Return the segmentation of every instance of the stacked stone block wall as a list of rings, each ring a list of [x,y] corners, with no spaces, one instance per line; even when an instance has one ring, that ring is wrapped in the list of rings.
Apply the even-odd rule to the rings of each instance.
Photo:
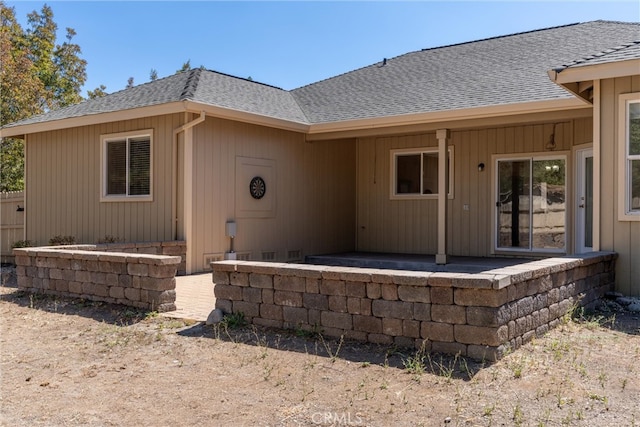
[[[134,253],[159,255],[176,256],[180,256],[181,260],[177,270],[177,275],[186,275],[186,241],[157,241],[155,242],[112,243],[108,243],[92,245],[82,245],[93,247],[95,251]]]
[[[181,261],[181,256],[171,256],[134,253],[93,251],[84,249],[91,249],[94,245],[82,245],[73,247],[22,248],[14,250],[18,287],[31,292],[39,292],[121,304],[162,312],[175,310],[175,276]]]
[[[423,272],[233,261],[212,263],[216,307],[227,313],[243,313],[246,319],[254,324],[280,328],[316,329],[327,335],[338,336],[369,342],[407,347],[424,347],[431,351],[469,356],[478,359],[498,360],[508,349],[514,349],[553,328],[577,304],[587,306],[613,288],[615,254],[600,253],[578,258],[556,258],[531,262],[477,274]]]

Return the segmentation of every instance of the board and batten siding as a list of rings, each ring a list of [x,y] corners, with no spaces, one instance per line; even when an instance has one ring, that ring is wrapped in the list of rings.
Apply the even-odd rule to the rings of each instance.
[[[26,149],[26,238],[39,245],[45,245],[54,235],[72,235],[80,243],[94,243],[108,235],[130,242],[174,240],[171,221],[172,201],[172,159],[173,131],[183,123],[183,114],[167,115],[31,134],[27,136]],[[147,129],[153,129],[153,202],[101,202],[101,135]]]
[[[305,255],[353,250],[355,233],[355,140],[305,142],[304,134],[238,122],[208,117],[206,121],[193,128],[193,188],[192,225],[193,233],[190,252],[192,271],[201,271],[210,268],[204,261],[207,256],[220,255],[229,250],[230,240],[225,234],[226,221],[236,221],[237,233],[234,244],[236,253],[252,260],[263,260],[263,253],[273,253],[273,261],[300,261]],[[276,184],[267,181],[267,192],[275,192],[276,201],[273,215],[265,218],[251,218],[239,216],[236,191],[249,191],[248,187],[236,189],[236,162],[238,158],[252,158],[271,162],[274,166]],[[290,253],[300,251],[300,259],[291,259]]]
[[[493,222],[495,218],[495,207],[492,203],[494,165],[491,156],[503,154],[530,153],[548,154],[562,152],[566,154],[568,165],[572,162],[571,150],[573,146],[592,143],[592,128],[591,117],[561,120],[555,123],[548,123],[463,130],[452,130],[449,145],[454,147],[454,178],[453,199],[449,198],[448,244],[451,256],[491,256],[493,247]],[[357,231],[357,251],[435,254],[437,250],[437,199],[417,200],[391,200],[390,195],[391,163],[391,150],[413,148],[437,148],[438,143],[434,132],[414,135],[360,138],[357,143],[358,160]],[[556,146],[552,152],[545,147],[554,133]],[[567,198],[571,193],[572,174],[567,173]],[[478,163],[485,163],[484,171],[478,171]]]
[[[624,197],[625,188],[618,188],[618,170],[620,166],[618,159],[618,151],[625,148],[619,145],[625,142],[624,135],[618,135],[618,125],[620,116],[625,111],[618,111],[618,102],[620,94],[640,92],[640,75],[602,80],[600,84],[600,110],[601,172],[600,219],[601,223],[600,238],[600,245],[602,250],[611,250],[618,253],[618,258],[616,262],[616,290],[626,295],[640,296],[640,221],[618,221],[618,197]]]

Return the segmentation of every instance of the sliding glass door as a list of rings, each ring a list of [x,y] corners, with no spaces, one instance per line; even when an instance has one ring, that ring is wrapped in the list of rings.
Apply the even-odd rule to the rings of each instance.
[[[528,158],[497,159],[497,188],[496,249],[501,251],[564,252],[566,235],[566,162],[564,157],[532,157]]]

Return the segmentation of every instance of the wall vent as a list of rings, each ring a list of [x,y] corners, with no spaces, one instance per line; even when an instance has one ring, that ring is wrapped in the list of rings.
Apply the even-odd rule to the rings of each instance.
[[[212,270],[211,269],[210,263],[224,260],[224,253],[216,253],[214,254],[204,254],[204,269],[208,271]]]
[[[251,259],[251,252],[237,252],[236,255],[236,259],[242,261],[250,261]]]
[[[262,261],[275,261],[276,257],[276,252],[274,251],[264,251],[266,252],[262,252]]]
[[[287,253],[287,261],[290,262],[298,262],[302,261],[302,257],[301,255],[302,251],[300,249],[296,250],[288,250]]]

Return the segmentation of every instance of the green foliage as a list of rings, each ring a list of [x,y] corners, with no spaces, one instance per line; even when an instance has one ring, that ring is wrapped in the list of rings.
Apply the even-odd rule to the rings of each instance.
[[[68,245],[72,245],[76,243],[76,240],[74,236],[66,235],[67,236],[60,235],[56,235],[49,240],[49,245],[51,246]]]
[[[13,138],[3,138],[0,142],[0,192],[19,191],[24,190],[24,145],[22,140]]]
[[[112,243],[117,243],[123,241],[123,240],[118,237],[110,235],[105,235],[103,238],[99,239],[97,243],[101,244]]]
[[[107,93],[106,90],[105,92],[106,86],[104,85],[100,85],[100,86],[92,91],[88,89],[87,94],[89,99],[94,99],[102,97],[108,94]]]
[[[33,245],[31,241],[29,240],[18,240],[12,244],[12,248],[19,248],[32,247]]]
[[[182,72],[191,70],[190,60],[187,60],[177,72]]]
[[[0,15],[2,23],[0,30],[0,116],[0,126],[79,102],[82,98],[80,94],[82,85],[86,82],[86,61],[80,57],[81,48],[71,41],[76,34],[72,28],[66,28],[66,41],[60,44],[56,43],[57,24],[53,20],[53,11],[48,5],[44,5],[40,12],[34,11],[28,15],[28,26],[26,30],[17,22],[14,8],[5,6],[4,2],[0,0]],[[0,191],[16,191],[24,189],[24,152],[22,140],[5,137],[0,145]]]
[[[225,327],[231,329],[240,328],[246,325],[247,323],[243,312],[238,312],[229,314],[224,317],[223,323]]]

